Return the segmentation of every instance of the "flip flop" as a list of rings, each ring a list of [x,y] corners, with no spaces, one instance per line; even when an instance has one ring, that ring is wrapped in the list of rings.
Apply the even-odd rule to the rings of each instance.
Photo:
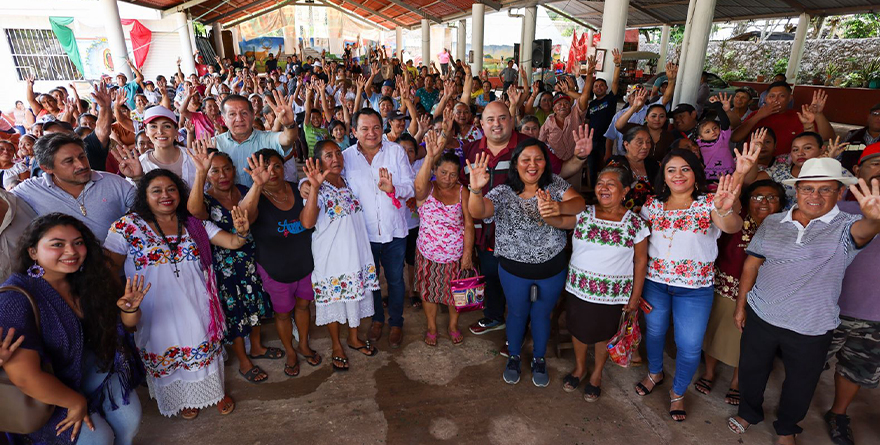
[[[332,356],[332,366],[334,370],[340,372],[347,371],[350,369],[346,365],[348,364],[348,360],[349,359],[337,356]],[[344,365],[342,366],[337,365],[337,362],[340,362]]]
[[[370,357],[375,356],[378,352],[377,348],[373,348],[370,340],[367,340],[364,346],[359,347],[355,347],[351,345],[347,345],[350,349],[358,351],[364,355]]]
[[[300,373],[300,364],[298,360],[296,364],[292,366],[285,364],[284,369],[284,374],[288,376],[289,377],[297,377]]]
[[[264,382],[268,380],[268,375],[261,369],[258,366],[254,365],[249,371],[244,373],[239,370],[239,374],[247,380],[247,381],[255,384],[259,384]],[[257,379],[260,375],[265,377],[257,381]]]
[[[235,403],[232,398],[227,394],[217,405],[219,413],[222,415],[226,415],[231,414],[235,407]]]
[[[454,331],[448,331],[449,337],[450,335],[451,340],[454,345],[458,345],[462,344],[464,339],[462,334],[460,330],[456,330]]]
[[[186,408],[182,410],[181,411],[181,417],[186,420],[192,420],[199,416],[199,412],[200,410],[196,408]]]
[[[432,347],[436,347],[437,345],[438,334],[436,333],[431,333],[430,331],[426,331],[425,337],[424,341],[427,345]]]
[[[249,359],[265,359],[276,360],[285,357],[285,352],[279,348],[271,347],[267,347],[265,353],[258,355],[254,355],[248,354]]]
[[[322,362],[322,357],[315,351],[314,350],[314,354],[310,355],[301,354],[303,358],[305,358],[307,364],[313,367],[315,367],[319,366]],[[316,360],[313,364],[312,360]]]

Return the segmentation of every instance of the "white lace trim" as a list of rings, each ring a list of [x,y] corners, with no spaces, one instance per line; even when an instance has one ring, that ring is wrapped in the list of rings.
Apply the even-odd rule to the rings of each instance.
[[[372,295],[362,297],[359,301],[340,301],[329,304],[316,306],[316,325],[320,326],[335,322],[346,324],[350,327],[359,327],[361,319],[374,315],[374,307]]]
[[[216,366],[216,372],[212,372],[204,379],[197,381],[178,380],[166,386],[155,385],[153,378],[148,377],[147,381],[151,398],[157,400],[159,410],[162,415],[170,417],[175,415],[185,408],[191,408],[202,409],[216,404],[225,397],[224,382],[224,372],[223,363],[219,359],[211,366]]]

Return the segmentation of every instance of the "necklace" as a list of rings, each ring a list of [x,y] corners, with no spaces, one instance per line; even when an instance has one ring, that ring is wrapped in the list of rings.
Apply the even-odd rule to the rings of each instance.
[[[271,199],[279,203],[287,203],[288,199],[289,199],[287,195],[282,188],[282,191],[283,197],[281,198],[278,197],[264,188],[261,192]]]
[[[180,244],[181,244],[183,235],[183,225],[179,218],[177,220],[178,233],[177,234],[177,242],[173,243],[169,241],[157,220],[153,219],[153,220],[159,233],[169,250],[169,260],[174,267],[174,273],[177,278],[179,278],[179,273],[178,262],[176,259],[176,253]]]

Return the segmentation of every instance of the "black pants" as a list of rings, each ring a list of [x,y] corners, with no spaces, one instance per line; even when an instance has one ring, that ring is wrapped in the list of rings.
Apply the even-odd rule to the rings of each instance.
[[[493,251],[486,250],[477,248],[481,268],[480,272],[485,278],[484,316],[495,321],[504,322],[505,318],[506,301],[499,277],[498,270],[498,260]]]
[[[827,352],[832,338],[832,330],[818,336],[810,336],[774,326],[760,319],[748,305],[746,323],[741,339],[739,370],[739,382],[741,397],[738,414],[743,419],[750,424],[756,424],[764,419],[763,405],[765,388],[775,360],[777,350],[781,350],[785,374],[776,420],[773,425],[777,435],[789,435],[802,433],[802,429],[797,425],[806,415],[823,369]]]

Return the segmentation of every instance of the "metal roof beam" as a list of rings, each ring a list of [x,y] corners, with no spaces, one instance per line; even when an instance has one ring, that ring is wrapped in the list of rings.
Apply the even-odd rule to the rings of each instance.
[[[267,3],[272,0],[257,0],[249,4],[235,8],[227,12],[221,14],[211,19],[204,22],[204,24],[209,25],[213,24],[213,23],[247,10],[254,7]]]
[[[395,26],[405,26],[400,22],[380,12],[366,6],[360,4],[351,0],[340,0],[343,2],[351,5],[356,9],[361,9],[368,12],[373,15],[380,17],[386,20],[395,24]]]
[[[387,0],[410,11],[416,14],[429,20],[433,21],[438,24],[442,24],[443,22],[441,19],[419,8],[410,5],[400,0]]]
[[[549,5],[540,5],[548,10],[553,12],[565,18],[582,26],[586,27],[595,31],[600,30],[596,26],[580,20],[572,16],[567,13]]]
[[[191,0],[176,6],[161,11],[161,17],[164,18],[178,12],[182,12],[194,6],[204,3],[209,0]]]
[[[630,2],[629,6],[637,11],[649,16],[654,19],[662,22],[666,20],[647,9],[634,3],[635,2]]]

